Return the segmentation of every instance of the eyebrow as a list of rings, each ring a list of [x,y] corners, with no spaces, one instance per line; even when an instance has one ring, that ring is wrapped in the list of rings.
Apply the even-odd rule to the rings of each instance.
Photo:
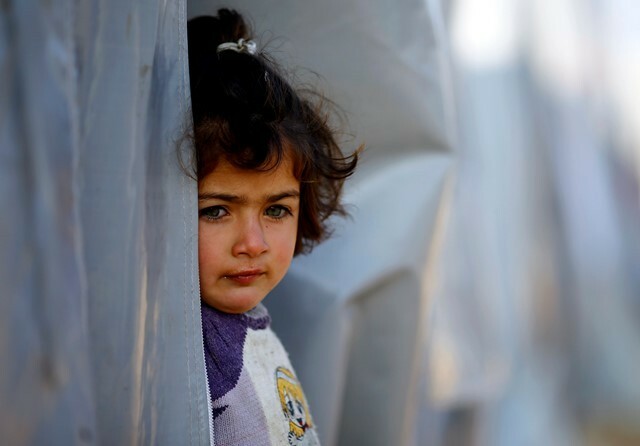
[[[198,200],[202,201],[214,199],[232,203],[245,204],[250,200],[244,195],[236,195],[223,193],[210,192],[206,193],[198,194]],[[264,195],[263,200],[268,203],[273,203],[286,198],[299,198],[300,194],[298,190],[291,189],[279,193]]]

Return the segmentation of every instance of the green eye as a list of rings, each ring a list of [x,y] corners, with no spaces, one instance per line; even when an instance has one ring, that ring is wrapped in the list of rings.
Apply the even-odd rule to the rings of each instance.
[[[276,206],[272,206],[266,209],[265,214],[269,217],[273,218],[278,219],[284,218],[289,212],[284,206],[278,206],[280,205]]]
[[[199,210],[200,217],[210,220],[217,220],[223,217],[229,213],[221,206],[212,206]]]

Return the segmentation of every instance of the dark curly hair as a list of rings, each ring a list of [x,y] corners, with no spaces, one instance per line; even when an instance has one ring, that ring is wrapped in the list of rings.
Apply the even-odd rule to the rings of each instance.
[[[354,172],[360,148],[350,156],[344,156],[329,123],[331,104],[320,93],[293,88],[269,56],[261,51],[254,54],[229,50],[217,52],[217,47],[222,43],[251,39],[251,31],[240,14],[232,10],[220,9],[217,16],[201,16],[188,21],[189,62],[192,110],[193,114],[196,175],[199,181],[214,170],[221,157],[237,168],[268,171],[278,166],[285,156],[290,156],[293,161],[294,175],[300,182],[300,211],[295,254],[306,252],[329,235],[326,219],[333,214],[347,214],[339,199],[344,180]]]

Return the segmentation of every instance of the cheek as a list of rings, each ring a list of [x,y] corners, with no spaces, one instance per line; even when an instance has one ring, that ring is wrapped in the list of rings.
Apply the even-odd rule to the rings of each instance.
[[[220,234],[216,234],[209,225],[200,223],[199,227],[198,242],[198,251],[199,265],[200,269],[207,269],[214,265],[216,260],[220,258],[220,251],[223,246],[223,239],[221,239]]]
[[[294,252],[297,236],[297,221],[277,229],[273,234],[270,246],[278,260],[278,264],[286,270],[291,262]]]

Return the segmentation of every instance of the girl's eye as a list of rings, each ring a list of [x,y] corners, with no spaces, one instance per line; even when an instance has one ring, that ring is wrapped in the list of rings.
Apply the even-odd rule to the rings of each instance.
[[[290,214],[290,211],[285,207],[280,205],[276,205],[270,207],[266,209],[265,214],[269,217],[276,219],[280,219],[283,218],[289,214]]]
[[[210,206],[199,211],[200,216],[208,220],[218,220],[224,216],[228,215],[228,211],[224,207],[220,206]]]

